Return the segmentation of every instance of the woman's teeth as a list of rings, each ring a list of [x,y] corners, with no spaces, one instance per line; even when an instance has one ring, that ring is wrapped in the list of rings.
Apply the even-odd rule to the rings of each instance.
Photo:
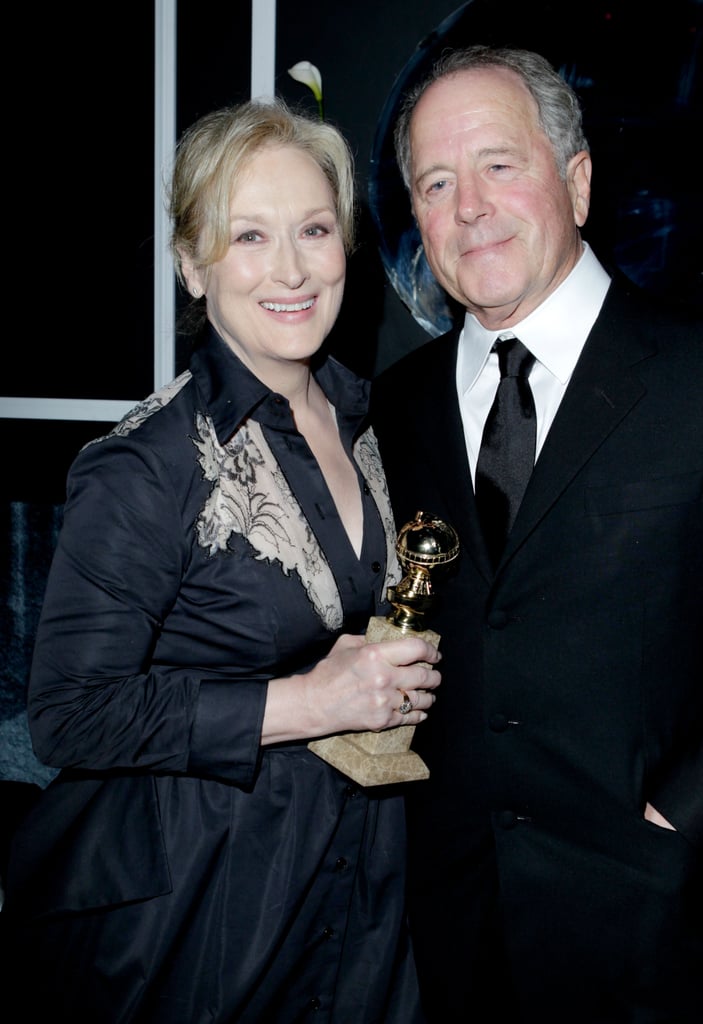
[[[260,303],[263,308],[271,311],[280,312],[289,312],[300,311],[309,308],[313,305],[314,300],[312,298],[301,302],[287,304],[281,303],[267,302],[265,301]]]

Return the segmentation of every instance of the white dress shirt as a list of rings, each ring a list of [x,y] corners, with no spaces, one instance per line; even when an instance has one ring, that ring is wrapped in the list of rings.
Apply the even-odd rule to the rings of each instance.
[[[537,419],[536,456],[538,456],[586,340],[600,310],[611,280],[586,242],[582,256],[569,275],[541,305],[513,328],[499,331],[485,329],[472,314],[467,312],[458,347],[456,382],[467,450],[473,482],[484,425],[500,380],[498,356],[490,351],[496,339],[517,336],[536,359],[529,380],[535,403]]]

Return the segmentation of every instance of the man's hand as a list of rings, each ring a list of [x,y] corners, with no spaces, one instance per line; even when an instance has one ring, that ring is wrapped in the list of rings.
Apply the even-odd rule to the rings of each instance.
[[[661,827],[671,830],[676,831],[673,825],[658,812],[651,804],[647,803],[645,808],[644,815],[645,820],[647,820]]]

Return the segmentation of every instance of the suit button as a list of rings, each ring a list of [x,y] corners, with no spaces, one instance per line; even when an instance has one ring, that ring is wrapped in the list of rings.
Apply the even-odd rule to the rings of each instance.
[[[498,813],[496,817],[497,825],[501,828],[507,830],[514,828],[516,825],[518,820],[516,815],[513,811],[505,810]]]
[[[374,561],[371,566],[372,571],[376,574],[380,572],[381,568],[381,563],[377,561]]]
[[[500,713],[495,713],[490,718],[489,724],[492,731],[497,732],[503,732],[508,728],[509,722],[506,716]]]
[[[492,629],[503,629],[507,625],[509,620],[506,612],[499,609],[497,609],[490,612],[487,620],[488,626]]]

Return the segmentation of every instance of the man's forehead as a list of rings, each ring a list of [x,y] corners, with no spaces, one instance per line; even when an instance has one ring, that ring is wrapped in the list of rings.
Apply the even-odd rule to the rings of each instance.
[[[535,101],[521,78],[509,68],[491,67],[455,72],[432,83],[418,100],[411,119],[411,128],[427,117],[441,117],[483,115],[491,112],[502,111],[507,114],[514,113],[524,117],[525,107],[536,110]]]

